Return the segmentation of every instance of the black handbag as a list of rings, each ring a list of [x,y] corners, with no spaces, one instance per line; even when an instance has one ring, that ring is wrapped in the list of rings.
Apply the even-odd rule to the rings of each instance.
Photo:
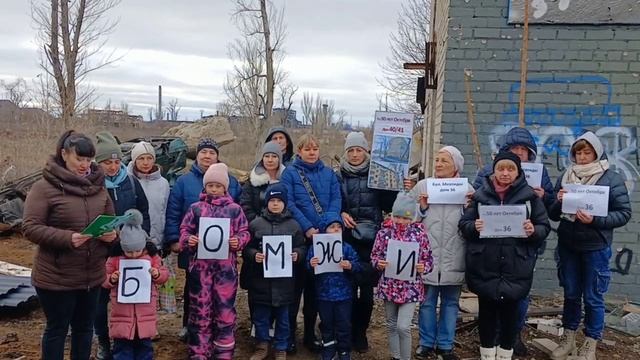
[[[363,220],[356,223],[355,228],[351,229],[351,236],[353,240],[362,243],[368,244],[374,242],[378,231],[380,229],[380,225],[372,221],[367,220]]]

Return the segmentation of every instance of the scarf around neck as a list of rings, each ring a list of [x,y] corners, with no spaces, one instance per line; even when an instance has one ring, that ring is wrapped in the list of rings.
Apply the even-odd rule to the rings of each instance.
[[[120,187],[120,184],[126,180],[128,176],[128,173],[126,167],[122,162],[118,173],[114,176],[105,176],[105,185],[107,189],[114,189]]]
[[[342,168],[348,172],[354,174],[358,174],[365,170],[369,167],[370,163],[370,155],[367,153],[365,153],[365,160],[359,165],[355,166],[349,163],[346,157],[346,154],[342,156],[341,161],[340,159],[341,168]]]
[[[597,161],[583,165],[573,164],[568,167],[562,178],[562,185],[570,184],[593,185],[597,183],[597,182],[609,167],[608,159]],[[571,222],[575,222],[576,215],[572,214],[561,213],[561,218]]]
[[[507,186],[500,185],[494,175],[493,177],[492,175],[491,179],[494,189],[496,193],[499,197],[501,201],[504,201],[507,191],[511,188],[512,184],[506,185]]]

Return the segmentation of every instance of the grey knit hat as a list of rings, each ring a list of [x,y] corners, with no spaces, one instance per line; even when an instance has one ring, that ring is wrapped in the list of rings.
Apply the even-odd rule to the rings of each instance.
[[[415,199],[407,193],[400,192],[397,196],[392,208],[392,215],[396,217],[400,217],[412,219],[416,218],[417,203]]]
[[[273,141],[269,141],[264,144],[262,148],[262,154],[260,160],[261,162],[263,157],[267,154],[274,154],[278,157],[279,163],[280,165],[282,162],[282,152],[279,145],[277,143]]]
[[[369,145],[365,137],[364,133],[360,132],[351,132],[347,135],[344,147],[344,151],[347,151],[349,148],[354,147],[360,147],[367,151],[369,151]]]
[[[95,161],[98,163],[111,159],[116,160],[121,160],[123,156],[120,146],[118,142],[114,136],[110,132],[106,131],[101,131],[96,134],[97,141],[96,142],[96,150]]]
[[[120,243],[122,250],[126,252],[139,251],[145,248],[147,240],[149,237],[147,233],[142,229],[143,215],[136,209],[129,209],[124,214],[125,216],[131,214],[132,216],[122,227],[119,237],[120,237]]]

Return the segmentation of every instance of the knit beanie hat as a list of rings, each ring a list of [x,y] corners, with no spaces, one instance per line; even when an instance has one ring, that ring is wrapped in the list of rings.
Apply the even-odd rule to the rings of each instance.
[[[273,154],[277,155],[279,163],[280,165],[282,162],[282,152],[279,145],[273,141],[269,141],[264,144],[262,148],[262,152],[261,156],[260,161],[262,161],[262,158],[267,154]]]
[[[344,151],[347,151],[349,148],[354,147],[360,147],[367,151],[369,151],[369,145],[365,137],[364,133],[360,132],[351,132],[347,135],[344,147]]]
[[[197,150],[196,153],[200,152],[203,149],[207,148],[212,149],[219,155],[218,145],[214,139],[210,138],[202,138],[199,142],[197,146]]]
[[[454,163],[455,168],[458,174],[459,174],[463,171],[464,167],[464,158],[460,151],[455,147],[453,146],[443,146],[439,151],[443,151],[448,153],[452,158]]]
[[[206,184],[214,182],[221,184],[224,186],[226,193],[228,191],[229,183],[228,168],[226,164],[222,163],[216,163],[211,165],[210,165],[203,177],[203,185],[206,186]]]
[[[415,198],[406,193],[400,192],[397,196],[392,208],[392,215],[396,217],[401,217],[410,219],[414,219],[416,216],[417,203]]]
[[[508,160],[514,162],[518,170],[518,174],[520,175],[522,173],[521,162],[519,157],[513,153],[509,151],[500,151],[495,157],[493,163],[493,169],[495,173],[495,168],[498,162],[502,160]]]
[[[155,162],[156,158],[156,155],[154,147],[149,143],[144,141],[135,144],[132,149],[131,152],[131,161],[135,163],[138,157],[142,155],[147,154],[151,155],[153,158]]]
[[[331,225],[335,223],[336,223],[340,224],[342,228],[343,226],[342,218],[339,213],[332,212],[328,212],[323,215],[323,220],[321,220],[321,229],[319,229],[323,232],[326,232],[327,228]]]
[[[143,215],[136,209],[129,209],[123,214],[126,216],[131,214],[131,218],[122,227],[119,234],[120,240],[121,249],[126,252],[139,251],[145,248],[148,237],[147,233],[142,229]]]
[[[110,132],[106,131],[101,131],[96,134],[97,139],[96,146],[96,152],[95,161],[98,163],[111,159],[122,159],[123,155],[120,146],[114,136]]]
[[[267,205],[271,198],[275,198],[280,199],[286,206],[287,202],[287,189],[282,183],[278,182],[268,186],[265,192],[265,205]]]

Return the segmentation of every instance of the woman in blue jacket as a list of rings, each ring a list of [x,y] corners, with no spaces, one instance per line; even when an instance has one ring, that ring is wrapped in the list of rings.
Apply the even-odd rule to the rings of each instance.
[[[208,138],[204,138],[199,141],[197,148],[196,160],[192,166],[190,172],[180,176],[171,190],[168,201],[166,213],[164,247],[170,247],[173,252],[179,252],[180,226],[183,218],[192,203],[199,202],[199,197],[203,190],[203,178],[206,171],[210,165],[219,162],[219,152],[217,143],[212,139]],[[183,327],[178,335],[183,339],[186,339],[187,333],[187,326],[189,303],[189,277],[187,276],[184,289],[184,304]],[[233,198],[235,202],[238,202],[241,192],[241,187],[237,180],[233,176],[229,175],[229,193]],[[178,259],[178,267],[182,269],[188,269],[188,255],[185,253],[180,253]]]
[[[622,177],[616,172],[610,169],[601,142],[593,132],[586,132],[573,143],[570,152],[571,164],[556,184],[557,198],[550,208],[549,215],[552,220],[560,222],[558,229],[558,273],[560,285],[564,288],[563,322],[564,334],[560,344],[552,353],[551,359],[563,360],[576,351],[576,332],[581,321],[582,303],[584,298],[584,324],[585,342],[577,354],[588,360],[596,359],[596,343],[602,338],[605,310],[604,295],[607,291],[611,275],[609,267],[613,229],[624,226],[631,218],[631,209],[627,189]],[[569,184],[609,186],[608,207],[607,216],[594,216],[579,209],[575,215],[562,213],[562,201],[567,191],[563,188]]]
[[[319,229],[327,222],[329,214],[340,214],[342,201],[339,182],[335,173],[320,160],[319,151],[319,141],[312,134],[304,134],[299,140],[297,147],[297,155],[291,165],[286,168],[281,177],[281,181],[287,189],[288,195],[288,206],[294,217],[301,227],[307,239],[307,244],[310,244],[314,234],[319,233]],[[304,318],[304,345],[313,350],[319,350],[319,342],[316,338],[314,331],[317,313],[315,290],[312,273],[308,276],[300,276],[296,284],[297,289],[296,302],[290,311],[297,313],[303,287],[305,301],[303,310]],[[295,338],[291,337],[289,350],[290,354],[295,351]],[[289,324],[294,328],[292,332],[294,334],[296,324]]]

